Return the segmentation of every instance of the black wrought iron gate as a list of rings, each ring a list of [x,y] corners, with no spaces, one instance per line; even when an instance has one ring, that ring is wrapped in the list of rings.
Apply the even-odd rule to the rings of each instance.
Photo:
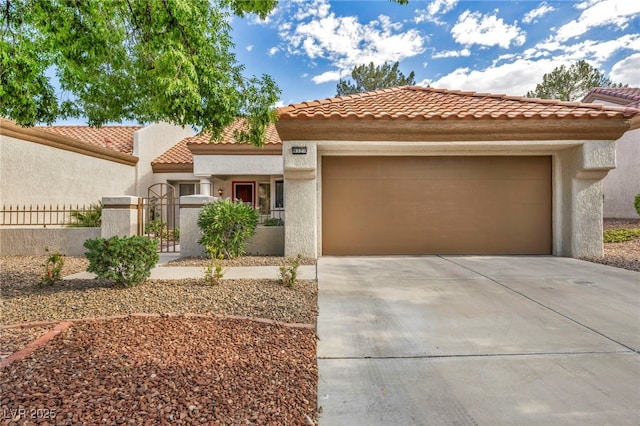
[[[164,253],[175,253],[180,251],[179,240],[179,199],[175,187],[165,183],[158,183],[149,187],[147,197],[140,199],[140,203],[138,207],[138,235],[145,235],[158,241],[158,251]]]

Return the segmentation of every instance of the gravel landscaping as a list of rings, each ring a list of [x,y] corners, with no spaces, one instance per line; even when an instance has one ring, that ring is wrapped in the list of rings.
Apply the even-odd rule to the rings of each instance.
[[[0,369],[0,409],[14,419],[4,417],[2,424],[122,424],[314,424],[316,405],[317,370],[315,358],[315,321],[317,310],[317,285],[315,281],[301,281],[293,288],[287,288],[272,280],[225,280],[217,287],[197,279],[165,281],[152,279],[134,288],[118,287],[108,280],[65,280],[50,286],[38,286],[46,256],[0,257],[0,325],[35,321],[106,317],[112,318],[77,322],[23,359],[14,361]],[[52,325],[21,328],[0,328],[0,362],[50,330]],[[65,257],[64,276],[86,270],[88,262],[85,258]],[[153,314],[182,313],[203,314],[200,318],[191,315],[113,318],[139,312]],[[248,319],[220,318],[213,315],[256,317],[279,322],[263,323]],[[292,328],[281,323],[305,323],[307,328]],[[258,260],[247,260],[250,266]],[[56,419],[45,419],[53,413]],[[283,262],[281,257],[270,262]],[[42,416],[32,420],[30,415]]]
[[[604,258],[582,258],[588,261],[640,272],[640,237],[629,241],[616,243],[604,243]],[[603,223],[604,230],[623,229],[640,229],[640,219],[605,219]]]

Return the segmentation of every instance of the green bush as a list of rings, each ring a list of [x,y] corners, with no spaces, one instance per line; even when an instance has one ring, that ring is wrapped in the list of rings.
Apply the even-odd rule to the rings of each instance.
[[[90,263],[87,271],[96,273],[98,278],[113,279],[120,285],[133,286],[138,284],[149,278],[151,269],[159,262],[159,256],[157,252],[157,241],[143,236],[121,237],[114,236],[108,239],[100,238],[86,240],[83,246],[89,250],[85,254]]]
[[[615,243],[629,241],[634,239],[640,237],[640,229],[630,229],[625,228],[619,229],[608,230],[603,233],[603,239],[605,243]]]
[[[225,259],[230,259],[244,254],[244,245],[246,240],[255,234],[255,230],[258,224],[259,214],[253,207],[240,201],[231,201],[227,199],[220,199],[204,206],[200,212],[197,223],[203,234],[199,242],[202,246],[213,249],[218,254],[222,254]]]
[[[159,219],[153,219],[145,225],[145,234],[152,234],[157,237],[167,234],[167,222]]]
[[[634,206],[639,216],[640,216],[640,193],[636,195],[634,201]]]
[[[68,227],[101,227],[101,215],[103,207],[103,204],[100,200],[99,202],[90,204],[88,211],[72,211],[70,216],[74,219],[74,223],[69,224]]]
[[[264,226],[284,226],[284,222],[282,219],[278,218],[267,218],[269,219],[265,219],[263,223]]]

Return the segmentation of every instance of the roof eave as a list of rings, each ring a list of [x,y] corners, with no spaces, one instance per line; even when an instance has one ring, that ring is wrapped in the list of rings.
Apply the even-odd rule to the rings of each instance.
[[[188,149],[195,155],[282,155],[282,144],[266,144],[262,147],[258,147],[248,144],[221,144],[210,143],[206,144],[187,144]]]
[[[630,128],[630,120],[626,118],[588,119],[556,119],[552,120],[538,119],[452,120],[381,120],[359,119],[337,119],[281,119],[275,124],[282,140],[339,140],[362,141],[469,141],[534,140],[616,140]]]
[[[160,163],[156,164],[152,163],[152,169],[154,173],[193,173],[193,164],[179,163]]]
[[[0,135],[11,137],[36,143],[56,148],[118,163],[131,166],[135,166],[138,161],[138,157],[117,151],[97,146],[83,143],[73,138],[40,129],[23,127],[10,120],[0,118]]]

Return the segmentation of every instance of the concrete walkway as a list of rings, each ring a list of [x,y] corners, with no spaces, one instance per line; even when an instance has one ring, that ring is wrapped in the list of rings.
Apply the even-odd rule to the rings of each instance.
[[[162,254],[158,266],[152,269],[150,279],[163,280],[171,280],[195,278],[203,278],[205,267],[185,267],[163,266],[169,261],[179,257],[179,254]],[[223,279],[276,279],[280,278],[279,266],[252,266],[248,267],[223,267],[224,275]],[[298,269],[298,278],[312,280],[316,279],[316,265],[301,265]],[[81,272],[64,277],[65,280],[70,279],[91,279],[95,278],[95,274],[88,272]]]
[[[541,257],[416,256],[412,257],[323,257],[318,260],[319,313],[318,322],[318,348],[320,425],[569,425],[637,425],[640,421],[640,273],[565,258]]]

